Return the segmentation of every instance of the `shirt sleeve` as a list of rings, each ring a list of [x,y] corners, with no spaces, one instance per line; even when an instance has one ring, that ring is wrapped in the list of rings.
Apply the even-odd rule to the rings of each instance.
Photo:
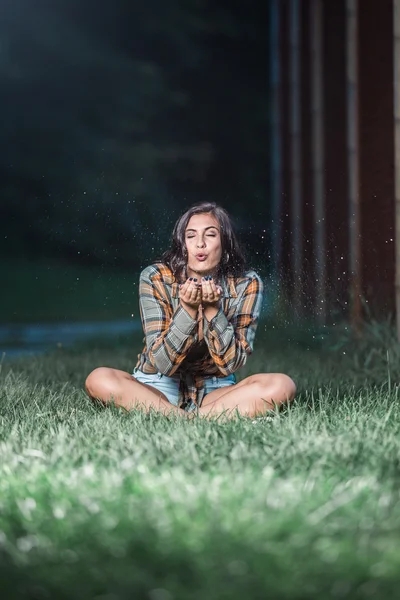
[[[253,275],[248,281],[238,302],[236,311],[230,323],[221,307],[213,319],[209,322],[204,317],[204,335],[210,354],[220,371],[226,376],[232,374],[245,364],[249,355],[253,352],[254,340],[261,309],[263,293],[263,284],[261,278],[257,275]]]
[[[197,329],[197,320],[192,318],[180,304],[174,313],[172,305],[161,277],[152,277],[156,272],[155,267],[148,267],[140,274],[139,289],[139,303],[141,319],[147,348],[151,360],[160,372],[168,376],[173,374],[185,358],[190,347],[193,343]]]

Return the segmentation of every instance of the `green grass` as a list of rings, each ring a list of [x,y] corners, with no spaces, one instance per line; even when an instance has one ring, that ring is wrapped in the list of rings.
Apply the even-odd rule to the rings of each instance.
[[[4,362],[0,376],[0,574],[2,597],[9,599],[195,599],[235,599],[398,598],[400,578],[400,405],[399,401],[400,351],[388,328],[375,325],[360,343],[341,336],[304,336],[301,331],[272,331],[260,325],[255,353],[239,376],[264,371],[288,372],[299,385],[296,404],[269,422],[254,424],[247,418],[229,422],[187,421],[172,417],[100,408],[90,403],[82,390],[85,375],[101,364],[130,371],[141,348],[140,336],[90,348],[61,349],[49,355],[16,362],[12,368]]]
[[[2,279],[2,307],[0,315],[0,324],[35,322],[130,319],[133,313],[138,313],[137,288],[140,272],[120,272],[90,267],[82,267],[60,263],[47,260],[46,262],[11,261],[2,265],[1,275]]]

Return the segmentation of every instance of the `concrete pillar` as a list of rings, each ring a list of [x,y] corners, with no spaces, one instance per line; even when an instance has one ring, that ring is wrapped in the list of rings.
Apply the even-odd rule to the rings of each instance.
[[[291,228],[292,247],[291,252],[291,267],[293,275],[293,297],[292,308],[298,317],[302,314],[301,306],[302,296],[302,259],[303,247],[302,224],[302,169],[301,160],[302,138],[301,107],[301,91],[302,87],[301,72],[301,23],[300,0],[290,0],[289,24],[290,66],[290,119],[291,171],[290,210],[292,219]]]
[[[362,269],[361,258],[361,231],[360,198],[360,162],[359,139],[359,45],[359,0],[346,0],[347,64],[347,149],[349,180],[349,240],[350,274],[351,320],[355,331],[359,333],[361,325],[361,275]]]
[[[398,340],[400,341],[400,0],[394,0],[394,7],[393,17],[394,21],[393,28],[394,39],[393,43],[394,53],[394,114],[395,136],[395,201],[395,244],[396,264],[395,269],[396,313],[397,335]]]
[[[361,215],[362,295],[366,302],[366,311],[376,317],[384,316],[395,311],[395,211],[394,192],[393,75],[393,0],[362,0],[362,9],[360,0],[359,21],[359,66],[360,180]]]
[[[346,0],[327,1],[323,2],[323,49],[324,63],[323,67],[324,127],[324,183],[326,226],[326,291],[327,303],[329,307],[328,318],[332,322],[348,317],[349,307],[349,267],[350,263],[349,240],[349,187],[347,145],[347,100],[346,87],[347,83],[346,12]]]

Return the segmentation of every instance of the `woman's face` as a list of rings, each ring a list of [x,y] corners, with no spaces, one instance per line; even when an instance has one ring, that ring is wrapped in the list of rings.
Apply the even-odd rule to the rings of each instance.
[[[188,276],[214,274],[220,262],[222,253],[220,227],[218,221],[208,213],[194,215],[190,218],[185,233],[185,242],[188,255],[187,272]]]

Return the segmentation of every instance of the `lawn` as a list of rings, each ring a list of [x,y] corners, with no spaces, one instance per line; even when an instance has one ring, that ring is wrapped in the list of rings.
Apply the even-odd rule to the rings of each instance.
[[[85,376],[95,366],[106,365],[130,370],[141,347],[140,337],[66,350],[61,348],[49,355],[2,365],[0,395],[0,579],[3,599],[94,599],[205,600],[353,598],[399,598],[400,574],[400,408],[399,401],[400,351],[387,325],[370,327],[363,342],[356,342],[341,334],[314,335],[310,332],[277,330],[261,323],[254,354],[239,377],[262,371],[285,371],[297,381],[299,396],[291,408],[267,422],[187,420],[159,415],[100,408],[90,403],[82,389]]]

